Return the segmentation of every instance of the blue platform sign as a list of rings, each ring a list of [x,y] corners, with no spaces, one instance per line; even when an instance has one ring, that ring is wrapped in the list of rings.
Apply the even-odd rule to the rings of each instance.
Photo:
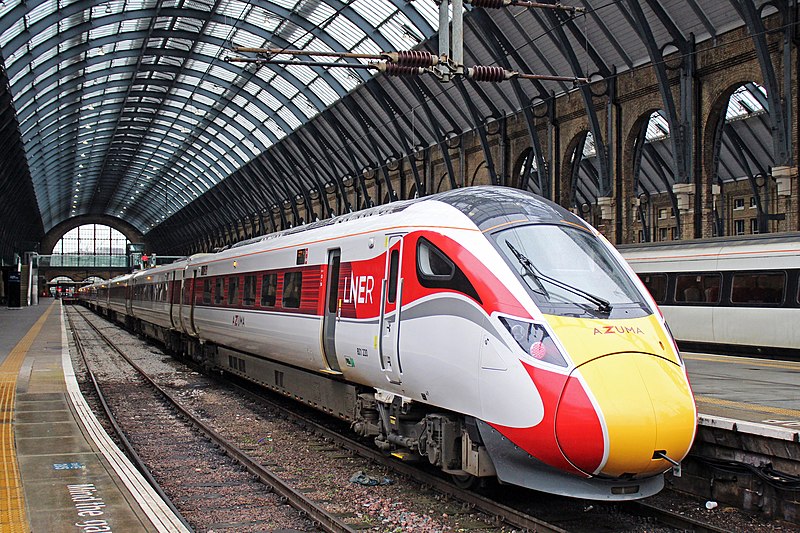
[[[84,469],[85,465],[81,463],[75,462],[69,463],[57,463],[53,464],[53,470],[75,470]]]

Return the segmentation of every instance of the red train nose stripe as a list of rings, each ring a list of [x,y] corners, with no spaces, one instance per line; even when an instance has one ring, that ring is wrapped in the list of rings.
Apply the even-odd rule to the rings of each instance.
[[[576,467],[585,473],[592,474],[599,468],[603,460],[605,445],[602,426],[597,411],[587,395],[581,382],[574,377],[570,377],[565,384],[559,403],[555,421],[555,433],[558,444],[565,457]]]
[[[537,459],[551,466],[576,474],[590,474],[596,470],[604,456],[604,438],[601,426],[593,405],[585,392],[581,383],[575,378],[533,367],[522,362],[531,378],[538,386],[544,409],[543,420],[536,426],[524,428],[513,428],[491,424],[497,430],[516,445]],[[566,442],[566,448],[572,455],[568,456],[560,440]],[[559,417],[563,434],[558,433]]]

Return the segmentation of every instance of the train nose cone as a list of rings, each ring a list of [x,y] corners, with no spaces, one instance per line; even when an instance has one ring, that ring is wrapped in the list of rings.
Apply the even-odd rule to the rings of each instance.
[[[564,456],[574,465],[586,473],[614,477],[651,475],[668,469],[671,465],[658,454],[662,453],[678,462],[687,454],[693,440],[696,422],[695,406],[688,382],[681,367],[660,357],[639,353],[619,353],[594,359],[576,368],[564,388],[556,416],[556,438]],[[593,413],[584,406],[576,412],[574,398],[584,397],[588,393],[593,400]],[[602,428],[602,439],[586,437],[595,434],[598,420]]]

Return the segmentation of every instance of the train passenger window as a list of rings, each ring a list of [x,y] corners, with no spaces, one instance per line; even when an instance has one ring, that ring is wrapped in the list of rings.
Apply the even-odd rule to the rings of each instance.
[[[283,285],[282,306],[285,308],[299,308],[300,306],[302,283],[302,272],[288,272],[284,274]]]
[[[244,305],[248,306],[252,306],[255,304],[256,296],[256,275],[249,275],[244,277],[243,296],[243,301]]]
[[[239,303],[239,296],[238,292],[239,288],[239,276],[232,276],[228,278],[228,305],[234,305]]]
[[[262,307],[271,307],[275,306],[276,300],[277,274],[266,274],[262,276],[262,289],[260,303]]]
[[[720,301],[721,274],[682,274],[677,276],[676,280],[675,301],[682,303],[709,303],[714,304]]]
[[[660,304],[666,301],[667,291],[667,278],[666,274],[640,274],[640,278],[656,302]]]
[[[212,296],[212,284],[211,279],[207,278],[203,280],[203,284],[202,303],[207,305],[211,304]]]
[[[387,295],[387,301],[390,303],[394,303],[397,296],[399,261],[399,250],[392,250],[390,257],[390,268]]]
[[[766,273],[737,273],[733,275],[731,298],[731,303],[777,305],[783,302],[786,283],[786,274],[782,272],[770,272]]]
[[[218,305],[221,304],[223,300],[224,290],[224,279],[218,276],[215,281],[214,303]]]

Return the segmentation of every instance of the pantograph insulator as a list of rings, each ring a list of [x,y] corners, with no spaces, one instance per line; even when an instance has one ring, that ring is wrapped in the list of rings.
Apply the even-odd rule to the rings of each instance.
[[[379,62],[372,65],[387,76],[416,76],[421,74],[425,71],[423,68],[410,66],[404,66],[389,62]]]
[[[515,73],[506,70],[501,67],[478,65],[467,69],[467,76],[475,81],[484,82],[500,82],[510,79]]]
[[[465,0],[469,3],[476,7],[483,8],[491,8],[495,9],[509,6],[512,3],[511,0]]]
[[[382,55],[390,62],[398,66],[413,67],[429,67],[439,64],[439,57],[426,51],[419,51],[414,50],[410,51],[389,52]]]

